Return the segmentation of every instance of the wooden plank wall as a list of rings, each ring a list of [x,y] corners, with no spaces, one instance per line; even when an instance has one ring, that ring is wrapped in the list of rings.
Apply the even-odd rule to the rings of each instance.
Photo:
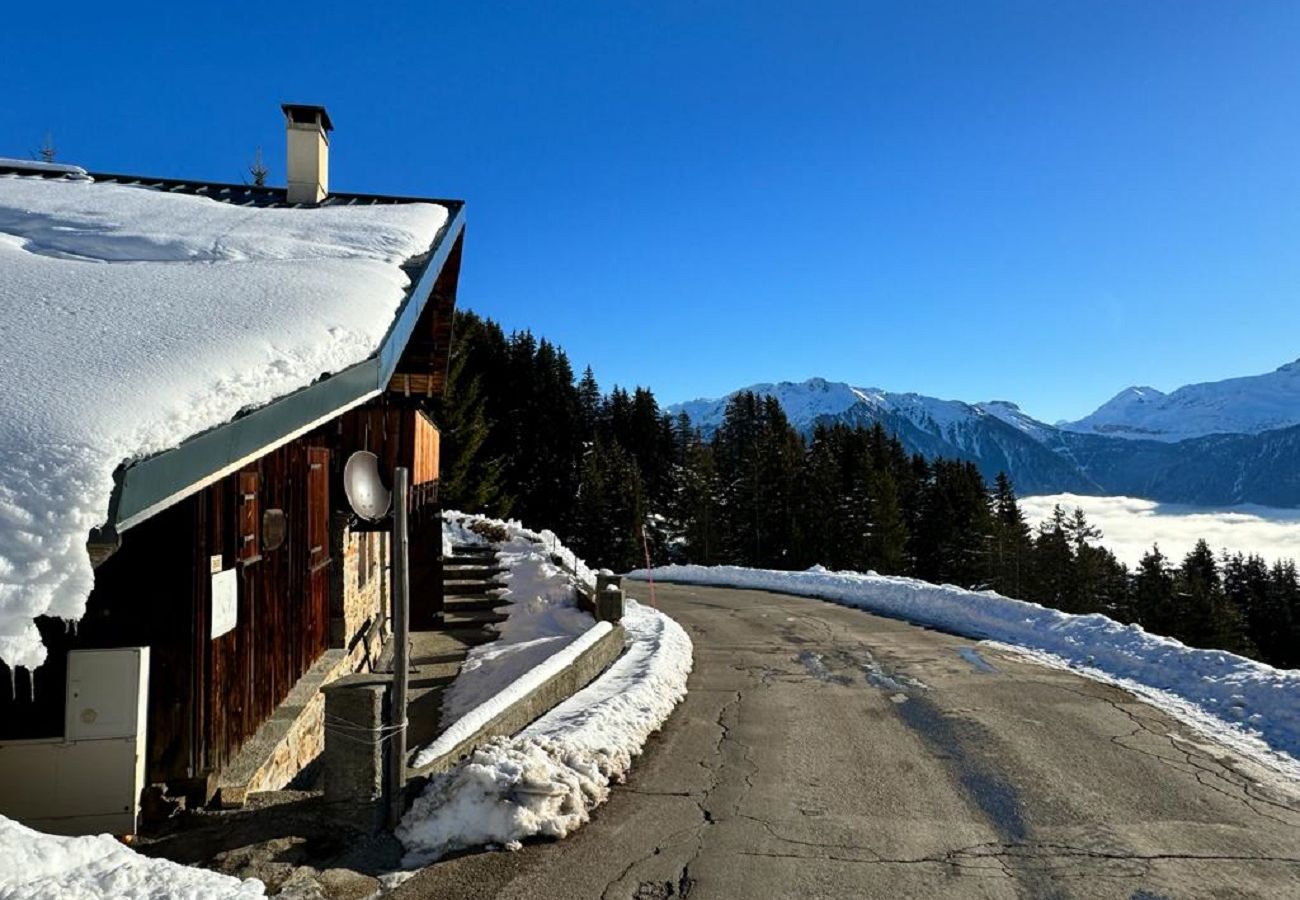
[[[197,750],[195,765],[197,772],[221,769],[281,703],[295,683],[328,647],[329,625],[328,567],[331,563],[328,540],[330,449],[312,444],[322,438],[310,436],[291,443],[202,492],[196,505],[195,532],[200,541],[193,586],[195,627],[191,637],[194,658],[205,662],[192,673],[196,711],[192,739]],[[238,623],[232,631],[211,639],[211,558],[220,555],[222,568],[239,567]],[[257,555],[246,554],[248,524],[269,509],[282,509],[287,520],[284,542],[277,548],[262,547]],[[255,512],[247,495],[256,486]]]

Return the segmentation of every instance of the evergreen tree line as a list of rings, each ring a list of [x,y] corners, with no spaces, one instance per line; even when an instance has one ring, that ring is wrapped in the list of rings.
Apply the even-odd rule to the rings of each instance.
[[[1009,479],[1001,474],[990,487],[973,463],[912,455],[881,427],[818,426],[807,440],[792,427],[776,399],[742,392],[729,402],[719,429],[706,439],[685,418],[664,414],[648,388],[602,393],[590,368],[577,378],[563,350],[524,331],[507,336],[497,323],[461,311],[439,423],[443,434],[442,498],[445,507],[518,518],[536,528],[550,528],[592,564],[622,570],[643,565],[647,550],[655,564],[678,562],[799,570],[819,563],[833,569],[900,575],[1002,593],[1072,613],[1101,613],[1194,646],[1230,650],[1285,668],[1300,667],[1300,583],[1294,561],[1268,563],[1257,555],[1215,555],[1203,540],[1181,561],[1170,560],[1154,547],[1132,571],[1099,544],[1100,534],[1080,510],[1058,509],[1035,530],[1025,522]]]

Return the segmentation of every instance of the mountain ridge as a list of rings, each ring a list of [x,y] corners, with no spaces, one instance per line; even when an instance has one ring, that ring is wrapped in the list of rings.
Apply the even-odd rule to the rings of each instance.
[[[1277,506],[1300,506],[1300,360],[1263,375],[1188,386],[1166,394],[1150,387],[1126,388],[1085,419],[1054,425],[1034,419],[1009,400],[969,402],[855,386],[818,377],[801,382],[759,383],[715,399],[700,399],[668,406],[669,413],[685,413],[707,437],[721,424],[728,400],[743,390],[777,398],[794,428],[809,436],[818,424],[883,425],[911,451],[930,458],[942,456],[974,461],[988,479],[1005,470],[1021,493],[1123,494],[1167,502],[1231,505],[1248,502]],[[1180,425],[1176,411],[1183,410],[1186,418]],[[1238,409],[1227,402],[1236,397]]]

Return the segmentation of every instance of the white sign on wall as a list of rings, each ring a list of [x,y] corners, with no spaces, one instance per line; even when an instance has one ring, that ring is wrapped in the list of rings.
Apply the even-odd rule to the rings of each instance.
[[[211,578],[211,638],[215,639],[233,630],[237,623],[238,597],[238,587],[236,569],[230,568],[213,574]]]

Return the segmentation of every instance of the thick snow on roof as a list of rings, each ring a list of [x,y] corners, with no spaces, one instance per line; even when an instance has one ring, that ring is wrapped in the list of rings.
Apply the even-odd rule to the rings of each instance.
[[[241,409],[264,404],[368,357],[377,349],[409,285],[400,263],[429,249],[448,212],[435,204],[402,204],[308,209],[239,207],[200,197],[112,184],[0,175],[0,454],[0,661],[35,668],[46,656],[32,620],[42,613],[76,621],[82,614],[94,578],[85,547],[88,531],[106,520],[114,469],[122,462],[172,448],[187,437],[230,420]]]

